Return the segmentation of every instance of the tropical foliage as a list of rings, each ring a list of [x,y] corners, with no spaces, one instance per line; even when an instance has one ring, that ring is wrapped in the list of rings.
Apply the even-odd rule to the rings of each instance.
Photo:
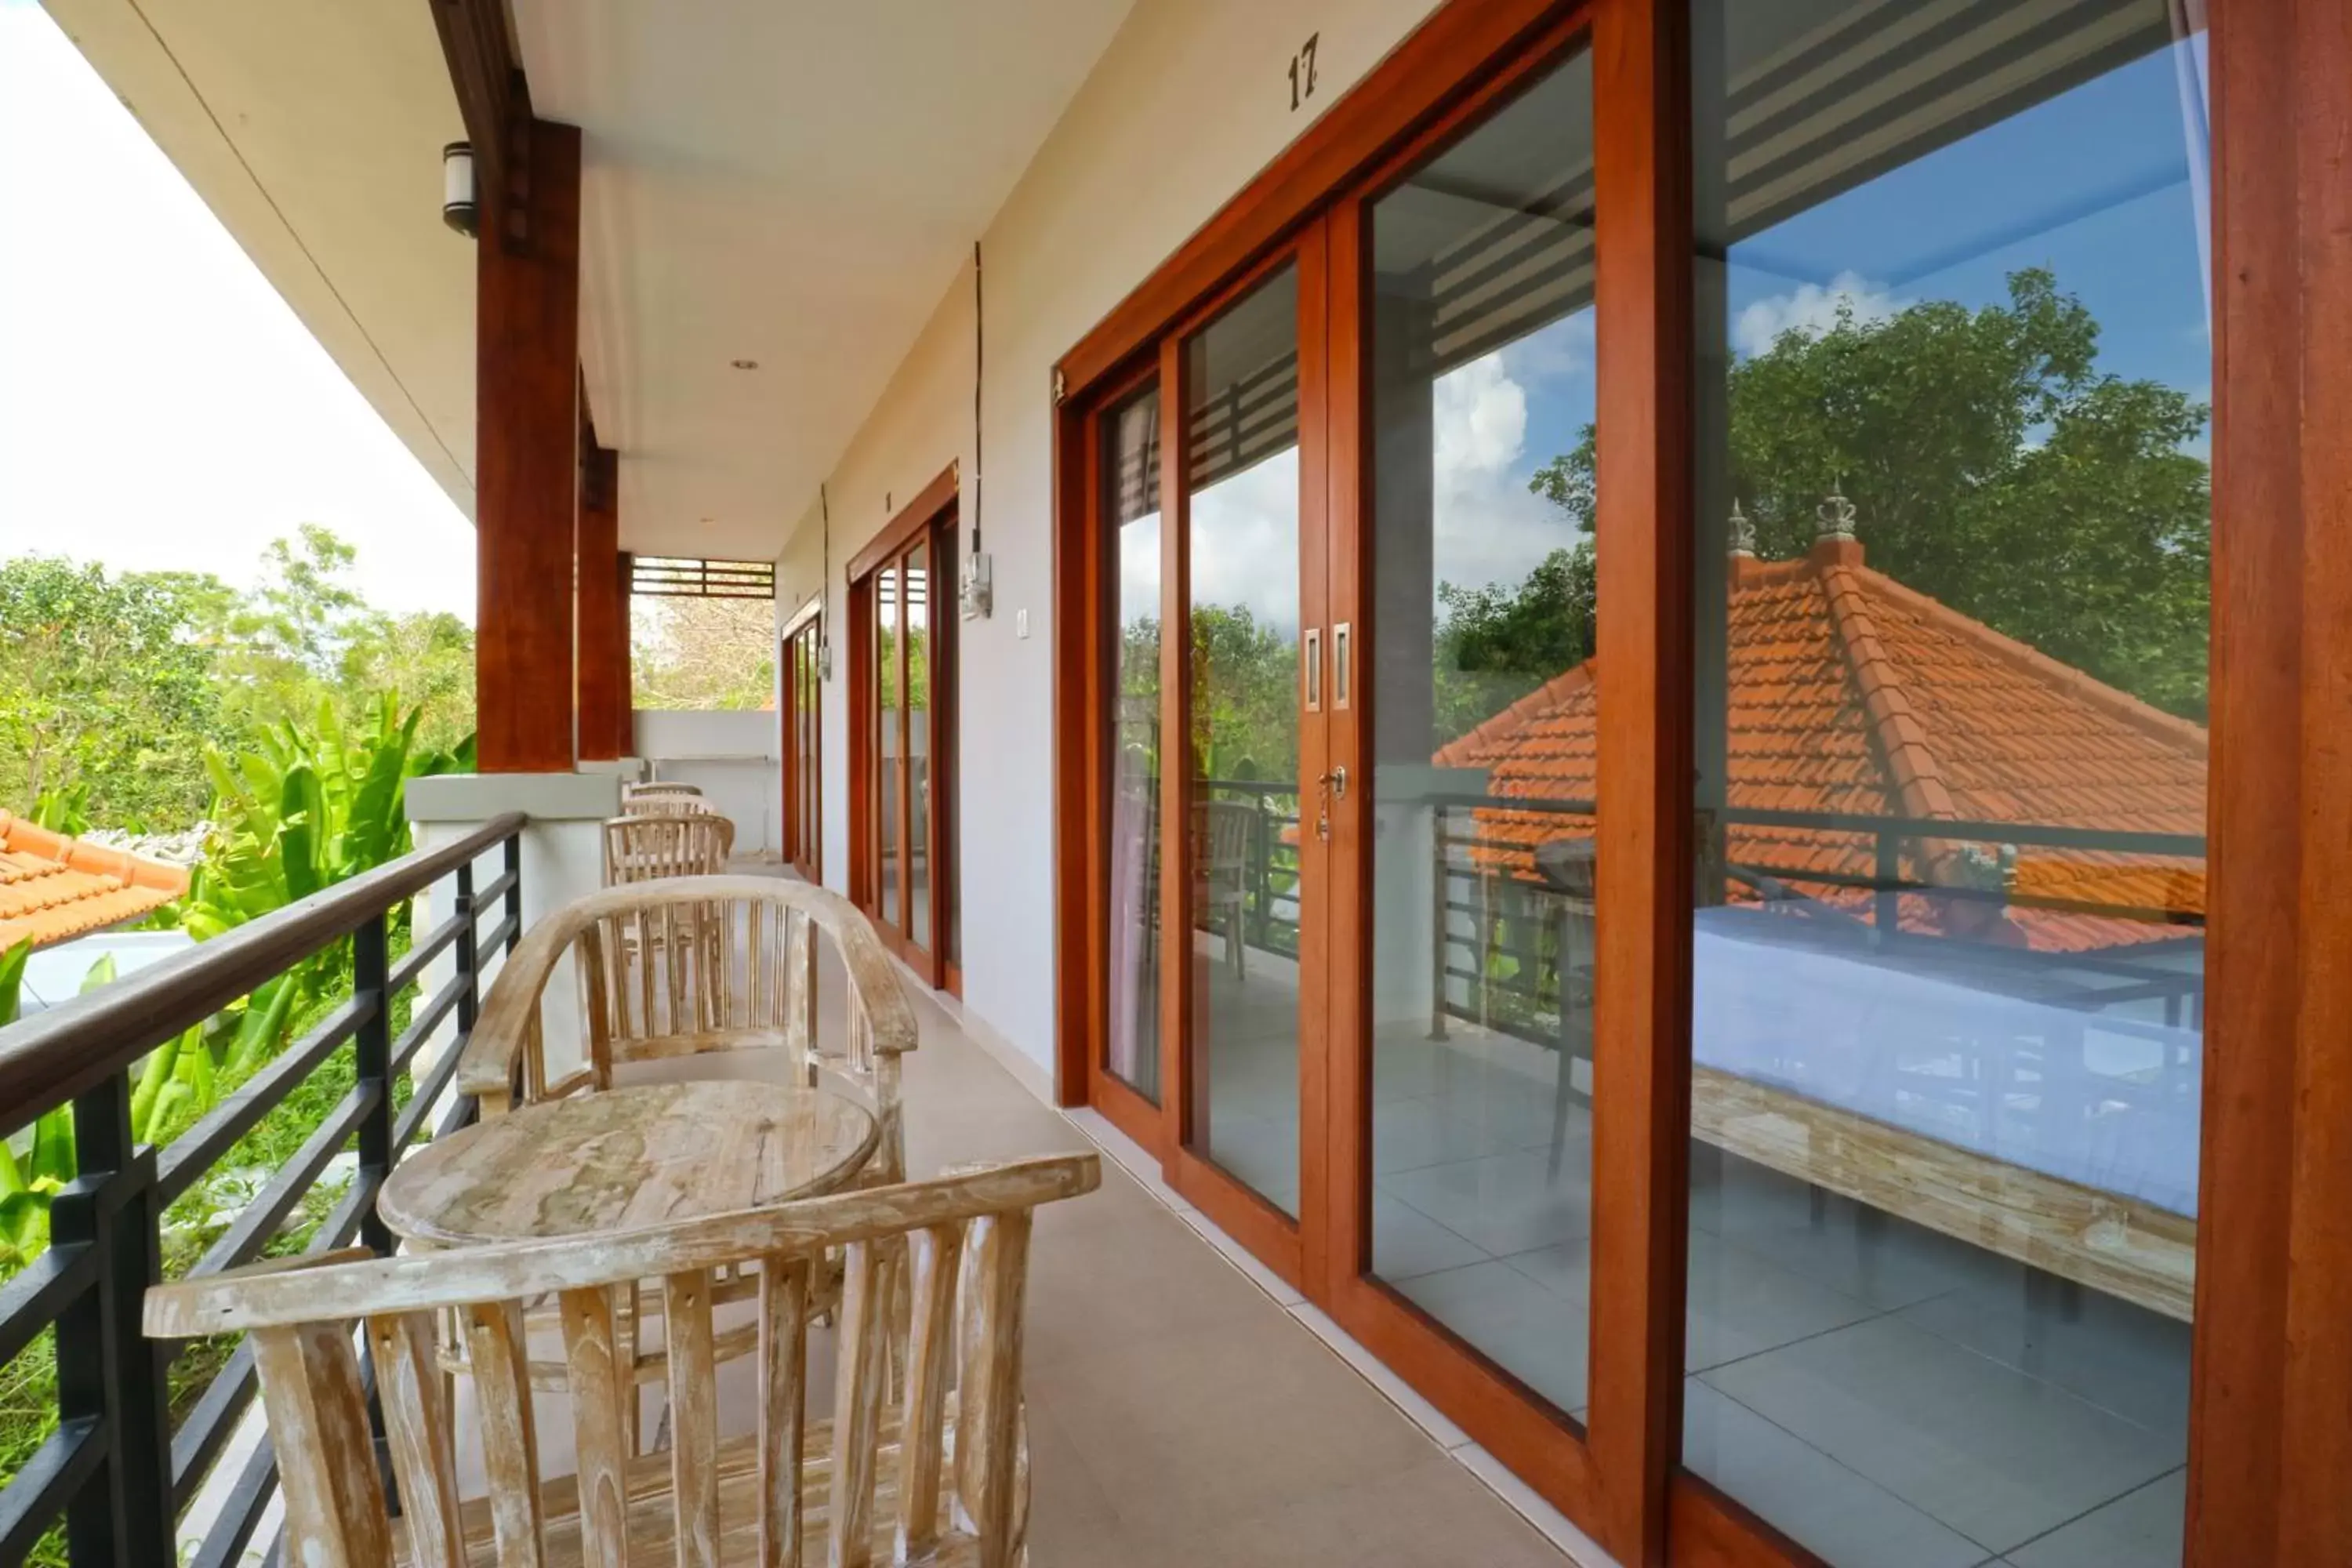
[[[1921,303],[1874,321],[1843,308],[1827,331],[1789,330],[1765,352],[1735,361],[1728,374],[1731,489],[1755,526],[1759,557],[1780,560],[1801,552],[1816,534],[1822,499],[1838,489],[1854,504],[1871,565],[2074,668],[2173,712],[2202,722],[2206,707],[2210,566],[2210,468],[2199,449],[2210,411],[2204,403],[2164,384],[2100,371],[2098,321],[2044,269],[2011,273],[2006,304]],[[1489,603],[1465,603],[1470,637],[1493,632],[1496,659],[1547,668],[1538,645],[1591,623],[1590,532],[1593,517],[1595,444],[1589,426],[1579,446],[1538,471],[1530,487],[1560,506],[1588,534],[1576,548],[1585,563],[1548,622],[1506,628]]]

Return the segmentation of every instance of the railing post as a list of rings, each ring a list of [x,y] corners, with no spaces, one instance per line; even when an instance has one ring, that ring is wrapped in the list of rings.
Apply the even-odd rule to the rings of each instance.
[[[506,941],[507,951],[510,953],[519,942],[523,924],[520,835],[519,831],[503,841],[503,870],[512,875],[505,894],[505,913],[511,922]]]
[[[60,1423],[99,1426],[106,1450],[102,1478],[75,1493],[66,1512],[69,1561],[79,1568],[141,1568],[174,1562],[167,1383],[163,1348],[142,1334],[143,1291],[162,1278],[155,1199],[156,1160],[152,1148],[133,1146],[128,1072],[112,1075],[74,1103],[77,1179],[51,1205],[52,1245],[60,1248],[89,1247],[96,1264],[95,1283],[60,1313],[54,1331]]]
[[[394,1120],[390,1055],[391,1027],[386,919],[379,910],[357,928],[352,936],[354,1000],[363,999],[367,1010],[354,1035],[355,1075],[359,1088],[373,1098],[357,1130],[359,1180],[374,1192],[379,1191],[392,1166]],[[394,1247],[391,1233],[380,1217],[373,1196],[361,1213],[361,1242],[380,1255],[389,1255]]]
[[[473,863],[470,859],[457,869],[456,913],[459,922],[455,941],[455,969],[460,986],[456,1004],[457,1031],[450,1049],[463,1050],[473,1030],[478,1012],[479,992],[477,919]]]
[[[1894,837],[1882,829],[1875,834],[1875,854],[1874,909],[1873,921],[1879,942],[1885,943],[1899,932],[1899,895],[1900,864],[1898,842]]]

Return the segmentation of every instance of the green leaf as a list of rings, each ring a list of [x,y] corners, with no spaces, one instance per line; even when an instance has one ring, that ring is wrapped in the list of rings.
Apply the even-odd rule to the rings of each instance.
[[[0,951],[0,1028],[16,1022],[19,1015],[22,977],[32,950],[32,943],[26,940]]]

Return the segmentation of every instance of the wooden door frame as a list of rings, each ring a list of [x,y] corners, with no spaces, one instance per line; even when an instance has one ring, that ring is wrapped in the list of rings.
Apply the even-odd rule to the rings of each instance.
[[[954,729],[952,714],[941,721],[940,710],[953,707],[952,681],[940,681],[937,666],[929,665],[933,721],[925,849],[932,879],[930,942],[919,944],[882,917],[877,880],[878,855],[877,708],[873,599],[875,573],[929,545],[934,529],[958,516],[960,464],[950,463],[851,557],[845,567],[850,641],[850,894],[888,948],[931,987],[961,994],[961,974],[946,960],[945,931],[953,880],[946,872],[940,801],[956,784],[950,755]],[[912,847],[901,845],[899,911],[903,921],[911,907]],[[929,607],[925,632],[928,656],[942,603],[925,561]],[[903,689],[899,705],[902,756],[908,715]],[[899,814],[910,822],[912,807],[902,791]],[[907,665],[903,626],[898,652],[902,672]]]
[[[803,759],[795,743],[803,700],[793,650],[796,641],[814,633],[820,649],[824,639],[824,598],[821,594],[787,618],[779,634],[781,782],[784,830],[784,859],[813,884],[823,885],[823,780],[822,702],[811,715],[809,752]],[[806,812],[801,810],[801,797],[805,794],[810,804]],[[796,858],[793,852],[796,847],[805,853]],[[808,842],[797,842],[804,832]]]
[[[1624,1563],[1811,1564],[1815,1557],[1679,1467],[1690,1101],[1692,373],[1686,6],[1674,0],[1450,0],[1062,358],[1055,423],[1056,1089],[1065,1104],[1092,1103],[1149,1147],[1170,1116],[1095,1068],[1104,1004],[1102,765],[1089,739],[1105,688],[1097,410],[1151,374],[1164,337],[1307,223],[1325,220],[1335,256],[1360,251],[1357,194],[1370,173],[1469,108],[1545,39],[1590,19],[1595,80],[1601,451],[1600,522],[1602,896],[1610,902],[1597,958],[1592,1342],[1591,1421],[1583,1443],[1360,1270],[1369,1250],[1362,1054],[1333,1050],[1324,1205],[1338,1246],[1301,1265],[1304,1291]],[[2352,753],[2339,743],[2352,696],[2352,189],[2336,150],[2352,142],[2352,23],[2325,5],[2215,5],[2210,35],[2215,229],[2212,752],[2200,1258],[2194,1324],[2187,1562],[2316,1561],[2352,1534],[2352,1435],[2340,1420],[2352,1389],[2352,1230],[2325,1194],[2352,1187],[2352,839],[2326,816],[2352,795]],[[1361,399],[1328,398],[1330,515],[1353,516],[1363,497]],[[1331,268],[1332,386],[1360,388],[1360,272]],[[1341,812],[1325,880],[1334,910],[1363,909],[1370,853],[1359,812]],[[1328,725],[1331,758],[1366,760],[1354,718]],[[1329,1027],[1362,1038],[1361,1000],[1334,991]],[[1360,560],[1333,559],[1336,602],[1359,597]]]

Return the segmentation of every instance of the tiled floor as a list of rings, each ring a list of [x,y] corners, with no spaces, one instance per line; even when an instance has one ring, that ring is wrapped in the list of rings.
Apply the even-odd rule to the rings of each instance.
[[[2186,1422],[2188,1328],[2086,1291],[2074,1291],[1978,1248],[1873,1213],[1703,1145],[1694,1149],[1685,1461],[1843,1568],[1871,1565],[2049,1568],[2178,1561]],[[1556,1129],[1552,1051],[1464,1024],[1433,1042],[1423,1020],[1377,1034],[1373,1077],[1374,1268],[1385,1280],[1571,1415],[1582,1415],[1588,1355],[1590,1113],[1571,1103]],[[1223,1163],[1272,1194],[1297,1166],[1295,1058],[1287,1040],[1297,1009],[1295,970],[1252,952],[1246,982],[1212,971],[1213,1110]]]

